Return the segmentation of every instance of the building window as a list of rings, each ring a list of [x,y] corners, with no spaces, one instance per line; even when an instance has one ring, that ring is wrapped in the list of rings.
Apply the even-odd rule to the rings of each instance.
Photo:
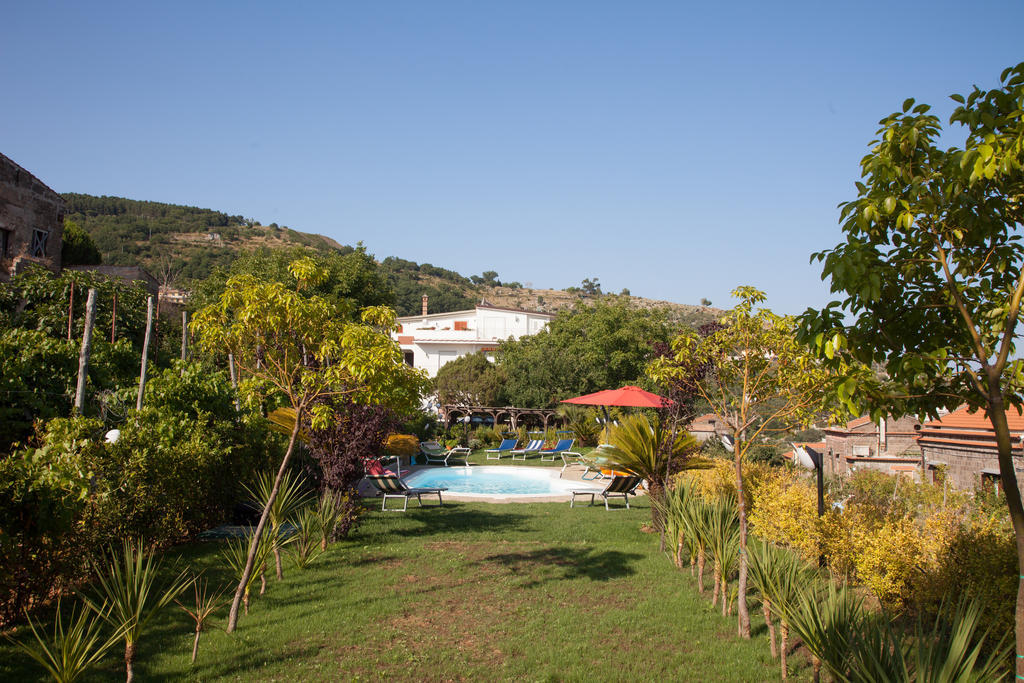
[[[9,250],[11,230],[0,228],[0,258],[6,258]]]
[[[49,232],[44,230],[34,229],[32,235],[30,254],[33,257],[45,257]]]
[[[410,367],[414,367],[414,352],[410,351],[404,351],[403,354],[404,361],[406,365]]]

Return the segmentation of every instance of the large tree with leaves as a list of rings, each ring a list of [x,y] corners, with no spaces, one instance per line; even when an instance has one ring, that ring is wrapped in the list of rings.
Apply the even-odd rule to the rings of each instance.
[[[523,407],[547,407],[569,397],[624,385],[644,383],[646,364],[652,354],[652,344],[670,341],[672,329],[663,310],[638,310],[621,301],[608,302],[600,301],[593,305],[578,304],[573,310],[560,312],[541,333],[519,339],[503,342],[499,350],[499,364],[507,374],[505,395],[512,405]]]
[[[1015,533],[1020,569],[1016,616],[1017,678],[1024,678],[1024,510],[1011,456],[1011,441],[1005,410],[1020,408],[1024,402],[1024,361],[1016,357],[1015,340],[1024,283],[1024,251],[1019,234],[1024,217],[1024,66],[1024,62],[1003,71],[1000,87],[951,97],[958,105],[948,121],[966,133],[963,148],[939,146],[942,124],[925,105],[906,100],[901,111],[884,118],[870,152],[862,159],[856,199],[841,205],[841,221],[846,241],[811,258],[823,263],[823,279],[830,278],[832,291],[845,297],[821,310],[808,310],[801,318],[801,334],[835,362],[848,358],[885,367],[883,376],[853,372],[839,385],[841,397],[855,410],[866,408],[876,414],[934,414],[941,408],[954,409],[965,403],[985,411],[996,436],[1000,474]]]
[[[235,630],[239,604],[252,571],[261,536],[291,458],[300,429],[308,412],[314,427],[326,425],[331,419],[329,404],[322,399],[348,394],[366,403],[387,403],[407,410],[416,404],[425,382],[421,375],[404,364],[398,347],[388,336],[396,322],[392,309],[371,307],[362,310],[360,322],[349,322],[338,308],[322,296],[301,296],[302,289],[321,284],[327,273],[310,258],[294,260],[289,269],[297,284],[291,288],[279,282],[260,280],[248,274],[230,278],[218,300],[197,313],[191,325],[205,351],[231,353],[245,378],[240,389],[258,399],[276,397],[295,410],[296,419],[272,489],[250,543],[246,564],[229,613],[228,632]]]
[[[747,509],[742,464],[751,448],[767,431],[810,422],[824,410],[830,374],[808,349],[795,341],[795,320],[758,307],[765,299],[765,294],[751,287],[739,287],[732,293],[740,302],[723,317],[719,326],[706,329],[704,333],[684,332],[671,342],[675,357],[662,357],[652,363],[650,373],[661,381],[673,381],[690,387],[702,397],[732,433],[740,528],[740,555],[738,589],[738,631],[744,637],[750,637],[750,623],[746,599],[747,577]],[[703,367],[708,370],[694,373],[691,369]]]

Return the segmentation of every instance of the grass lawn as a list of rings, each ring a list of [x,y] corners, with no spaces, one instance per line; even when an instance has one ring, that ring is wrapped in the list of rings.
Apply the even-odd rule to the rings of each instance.
[[[723,618],[711,608],[709,594],[699,595],[688,571],[681,574],[657,548],[657,537],[639,531],[651,514],[643,497],[628,511],[607,512],[600,506],[570,509],[567,503],[503,504],[446,502],[443,508],[410,508],[408,513],[381,513],[374,502],[349,540],[336,545],[309,570],[286,569],[283,583],[268,575],[268,594],[254,599],[251,614],[240,618],[238,630],[232,636],[216,630],[204,634],[196,666],[190,666],[192,631],[187,617],[177,610],[163,614],[139,644],[137,680],[492,680],[690,680],[743,681],[778,680],[778,666],[769,656],[763,624],[757,619],[753,642],[737,638],[735,617]],[[218,542],[192,544],[167,553],[167,565],[177,557],[219,582],[230,581],[218,562]],[[0,680],[35,680],[40,670],[8,644],[0,645]],[[95,680],[124,680],[119,665],[123,649],[107,657]],[[790,659],[796,679],[809,679],[809,670],[802,656]]]

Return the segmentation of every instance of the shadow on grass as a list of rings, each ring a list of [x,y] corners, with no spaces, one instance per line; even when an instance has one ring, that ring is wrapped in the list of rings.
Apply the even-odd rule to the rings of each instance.
[[[369,514],[380,516],[386,515],[398,522],[383,529],[371,529],[369,524],[361,525],[360,531],[365,534],[408,537],[422,537],[484,531],[530,530],[526,525],[532,516],[505,510],[498,512],[469,507],[464,504],[447,502],[442,506],[411,507],[405,512],[381,512],[379,508]]]
[[[523,552],[496,554],[485,557],[477,564],[492,563],[503,565],[522,579],[522,587],[533,587],[547,582],[583,578],[593,581],[606,581],[631,575],[637,573],[632,564],[646,557],[640,554],[615,551],[596,551],[589,549],[565,547],[552,547]]]

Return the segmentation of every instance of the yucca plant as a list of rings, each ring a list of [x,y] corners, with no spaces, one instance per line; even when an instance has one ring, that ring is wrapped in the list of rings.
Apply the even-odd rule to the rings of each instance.
[[[302,569],[306,568],[325,552],[321,542],[325,535],[320,528],[320,521],[317,508],[313,506],[308,506],[299,512],[296,520],[297,528],[290,546],[292,557],[296,567]]]
[[[1005,664],[1013,653],[1008,634],[1004,634],[997,643],[986,652],[985,644],[991,634],[991,629],[980,632],[981,623],[984,609],[981,603],[961,597],[955,604],[947,602],[942,605],[936,618],[930,628],[923,618],[918,619],[911,662],[913,669],[913,680],[923,683],[956,683],[972,681],[999,681],[1010,677],[1010,672]]]
[[[253,538],[251,534],[237,538],[228,538],[222,556],[233,572],[235,578],[241,581],[247,563],[249,550],[252,544]],[[251,591],[257,579],[264,576],[267,560],[272,551],[273,542],[264,533],[256,547],[253,568],[244,587],[243,598],[244,614],[248,615],[251,598]]]
[[[230,602],[230,598],[223,597],[227,588],[226,586],[210,594],[208,582],[197,576],[193,578],[192,584],[194,589],[194,602],[190,605],[186,606],[179,601],[175,601],[179,606],[195,623],[195,633],[191,661],[194,665],[197,657],[201,633],[209,626],[210,619],[216,611]]]
[[[326,488],[317,499],[315,507],[318,528],[321,534],[320,541],[322,551],[326,550],[331,538],[332,538],[344,511],[346,496]]]
[[[160,610],[170,603],[187,588],[191,580],[184,571],[162,586],[157,585],[161,562],[146,550],[140,538],[136,541],[125,540],[119,553],[115,552],[110,555],[104,568],[98,572],[93,588],[100,599],[84,597],[85,602],[93,611],[102,616],[120,632],[125,645],[124,657],[127,679],[129,683],[134,679],[133,665],[139,641],[147,625]]]
[[[752,587],[760,596],[761,604],[769,638],[770,652],[773,659],[777,658],[776,631],[771,600],[768,596],[768,587],[773,580],[774,574],[779,570],[778,553],[783,552],[775,546],[752,537],[748,546],[748,561],[749,575]]]
[[[663,519],[672,552],[672,560],[677,568],[683,569],[683,553],[687,546],[687,506],[691,504],[690,489],[684,484],[678,484],[666,491],[662,501],[652,501],[652,505],[659,507],[659,513]]]
[[[44,633],[26,612],[27,623],[35,641],[27,643],[7,637],[16,647],[42,666],[56,682],[65,683],[77,680],[121,640],[125,626],[121,627],[105,638],[100,631],[107,616],[103,613],[95,613],[87,607],[73,606],[66,620],[62,608],[62,601],[58,599],[52,637]]]
[[[722,596],[722,614],[726,617],[728,610],[728,582],[738,563],[739,549],[739,519],[738,508],[735,496],[730,494],[722,496],[708,506],[709,510],[707,517],[707,537],[715,568],[715,586],[712,601],[713,605],[717,603],[717,597]]]
[[[268,520],[270,525],[268,532],[271,542],[271,549],[274,556],[277,580],[283,579],[281,556],[281,549],[287,542],[282,533],[284,524],[291,521],[298,512],[312,502],[313,498],[303,477],[294,475],[288,470],[281,480],[279,491],[270,507]],[[266,472],[258,475],[253,487],[246,487],[252,503],[259,509],[265,509],[274,487],[276,473]]]
[[[778,654],[779,653],[782,678],[786,680],[788,676],[788,664],[787,659],[789,644],[789,633],[793,620],[806,596],[810,595],[818,586],[817,578],[812,569],[804,564],[797,556],[790,552],[775,547],[771,561],[775,568],[762,577],[764,584],[760,588],[762,596],[769,601],[771,608],[780,617]]]
[[[711,518],[713,514],[712,505],[702,499],[695,498],[692,505],[688,507],[689,519],[688,526],[694,538],[694,543],[696,552],[697,582],[698,591],[703,593],[705,589],[704,578],[711,542]]]

